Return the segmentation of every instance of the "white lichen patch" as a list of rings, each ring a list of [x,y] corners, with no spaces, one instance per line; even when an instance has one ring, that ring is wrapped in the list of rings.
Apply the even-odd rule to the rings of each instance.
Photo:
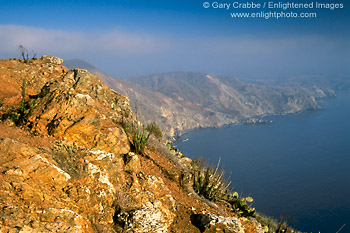
[[[76,93],[76,97],[80,98],[93,99],[87,94],[82,94],[78,93],[77,95]]]
[[[98,190],[97,195],[99,198],[103,198],[107,195],[104,189],[100,189],[102,190]]]
[[[81,186],[80,189],[84,190],[82,191],[88,194],[91,194],[91,192],[88,187],[84,186]]]
[[[226,226],[228,230],[239,233],[244,233],[244,228],[239,218],[235,217],[229,217],[219,216],[212,214],[202,215],[207,217],[205,218],[208,218],[210,226],[211,225],[222,224]]]
[[[130,221],[125,223],[129,226],[128,232],[135,232],[139,233],[144,232],[150,232],[163,233],[168,232],[168,226],[163,214],[162,213],[159,209],[151,208],[147,208],[139,210],[133,211],[132,215],[132,219],[128,219]]]
[[[81,94],[79,93],[74,96],[76,97],[83,100],[86,104],[91,105],[95,104],[94,103],[94,100],[87,94]]]
[[[95,155],[96,155],[98,156],[94,159],[97,160],[102,160],[106,158],[110,161],[112,161],[114,158],[115,157],[113,153],[109,153],[104,151],[98,150],[92,150],[88,152],[91,153]]]
[[[88,163],[87,166],[87,170],[90,176],[95,176],[95,174],[98,174],[98,181],[102,183],[106,184],[110,187],[109,192],[114,193],[115,193],[115,189],[113,184],[109,181],[109,178],[107,173],[104,169],[104,171],[100,170],[97,166],[91,163]]]
[[[101,171],[97,166],[91,163],[88,163],[87,165],[87,169],[88,173],[92,176],[96,173],[100,173]]]

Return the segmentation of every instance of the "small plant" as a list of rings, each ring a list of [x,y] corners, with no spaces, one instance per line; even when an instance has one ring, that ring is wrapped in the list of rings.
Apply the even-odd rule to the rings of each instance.
[[[132,133],[131,131],[132,127],[129,118],[128,120],[128,115],[126,114],[122,114],[122,116],[120,118],[119,122],[115,122],[118,123],[121,125],[124,130],[126,134],[130,134]]]
[[[20,58],[22,58],[24,62],[26,62],[30,60],[28,51],[23,45],[19,45],[18,48],[18,49],[20,53]],[[32,53],[33,55],[31,59],[34,59],[36,57],[37,53],[35,53],[32,49]]]
[[[281,217],[280,215],[279,223],[278,221],[277,227],[275,231],[277,233],[286,233],[291,232],[291,229],[289,227],[290,219],[284,215],[282,215]]]
[[[149,123],[146,127],[146,131],[148,131],[149,135],[153,135],[156,137],[154,138],[160,139],[162,138],[163,134],[162,130],[160,128],[157,124],[157,123],[153,121],[154,122]]]
[[[132,132],[132,127],[130,123],[128,122],[122,122],[122,126],[126,134],[131,134]]]
[[[194,171],[193,172],[193,187],[196,192],[200,195],[211,201],[221,200],[230,192],[229,187],[231,182],[227,181],[224,177],[224,171],[219,172],[218,170],[220,165],[220,158],[219,160],[216,169],[210,168],[212,167],[207,166],[203,168],[200,162],[196,161],[192,166]]]
[[[166,146],[172,153],[180,158],[183,158],[184,156],[182,152],[177,149],[177,148],[173,146],[173,142],[167,140],[165,144]]]
[[[137,154],[144,153],[144,150],[148,141],[148,137],[145,132],[144,129],[136,129],[136,130],[133,135],[133,143],[135,147],[135,151]]]
[[[27,84],[26,80],[23,80],[21,88],[21,101],[19,106],[16,110],[13,106],[9,106],[8,109],[10,110],[8,114],[6,114],[5,118],[9,118],[17,125],[21,124],[34,109],[38,101],[38,99],[36,99],[32,101],[26,101],[26,92]]]
[[[296,233],[300,233],[299,231],[295,230],[296,226],[295,222],[291,228],[289,225],[290,221],[289,217],[284,216],[286,215],[281,215],[278,221],[275,221],[277,220],[270,217],[267,217],[261,214],[256,214],[256,218],[258,222],[262,224],[263,227],[264,225],[265,231],[265,232],[270,233],[291,233],[295,232]]]
[[[218,163],[215,169],[211,167],[207,166],[202,166],[202,162],[198,161],[194,161],[192,165],[193,188],[199,195],[211,201],[223,201],[229,203],[233,210],[240,216],[246,217],[250,216],[254,217],[256,213],[255,208],[251,208],[248,203],[254,202],[252,197],[242,197],[240,198],[237,192],[232,192],[230,188],[230,183],[224,176],[225,174],[223,170],[219,171],[219,168],[221,159],[219,159]]]
[[[255,208],[253,208],[247,204],[253,202],[253,198],[251,197],[245,197],[239,198],[239,196],[237,192],[234,192],[226,197],[226,199],[231,205],[233,209],[235,209],[237,213],[241,216],[247,217],[250,216],[254,217],[256,213],[256,212]]]
[[[128,127],[128,123],[124,124],[124,127],[125,131],[131,131],[132,137],[132,142],[135,148],[135,152],[138,154],[143,154],[145,148],[148,143],[150,136],[153,135],[157,138],[160,139],[162,136],[162,132],[159,127],[155,122],[153,122],[149,124],[145,127],[139,122],[137,124],[133,124],[133,128],[132,126],[130,130]]]
[[[75,152],[79,151],[79,147],[74,143],[70,143],[70,144],[62,142],[63,141],[58,141],[53,147],[54,150],[57,151],[65,153],[72,154],[77,153]]]

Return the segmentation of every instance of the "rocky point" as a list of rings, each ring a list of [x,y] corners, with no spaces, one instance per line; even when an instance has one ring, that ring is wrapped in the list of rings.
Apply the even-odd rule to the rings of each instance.
[[[264,232],[262,226],[253,218],[241,217],[225,205],[211,202],[200,197],[189,187],[179,182],[180,177],[190,176],[188,168],[191,159],[175,156],[162,144],[158,142],[161,149],[153,150],[146,148],[144,154],[136,154],[132,144],[132,138],[125,130],[122,123],[126,121],[137,122],[130,108],[128,98],[110,89],[96,76],[83,69],[70,70],[62,66],[62,59],[52,56],[45,56],[30,60],[6,59],[0,60],[0,186],[0,232],[243,232]]]

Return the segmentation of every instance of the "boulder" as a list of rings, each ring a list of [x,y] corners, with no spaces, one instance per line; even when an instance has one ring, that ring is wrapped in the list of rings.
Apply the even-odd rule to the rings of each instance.
[[[63,59],[62,59],[58,57],[52,56],[44,55],[40,58],[44,61],[55,64],[60,65],[63,63]]]

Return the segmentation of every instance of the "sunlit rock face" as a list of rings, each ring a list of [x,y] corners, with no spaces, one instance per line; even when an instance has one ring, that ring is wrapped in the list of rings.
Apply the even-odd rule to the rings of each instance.
[[[0,112],[1,116],[0,129],[0,232],[195,232],[259,232],[263,227],[253,218],[238,218],[235,213],[224,205],[209,203],[179,183],[180,177],[190,177],[186,168],[192,161],[187,158],[179,159],[167,149],[162,153],[146,150],[144,155],[134,153],[132,146],[132,138],[125,131],[120,122],[126,119],[135,120],[129,104],[128,98],[110,89],[100,81],[98,77],[82,69],[69,70],[61,65],[61,59],[54,57],[44,57],[27,61],[17,60],[0,60],[0,95],[1,101]],[[199,218],[195,216],[207,216]]]

